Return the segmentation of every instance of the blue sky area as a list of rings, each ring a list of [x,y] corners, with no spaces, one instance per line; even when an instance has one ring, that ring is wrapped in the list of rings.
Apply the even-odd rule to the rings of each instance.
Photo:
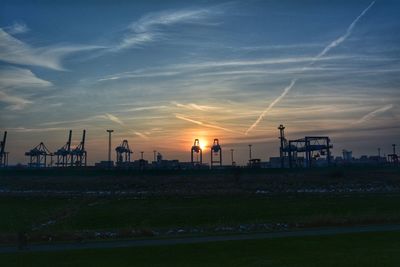
[[[42,141],[53,151],[62,146],[67,137],[68,130],[72,128],[74,144],[78,144],[82,129],[87,129],[87,146],[90,163],[104,159],[107,154],[107,129],[114,128],[113,147],[127,138],[134,151],[134,158],[138,158],[141,151],[145,151],[145,157],[150,160],[154,149],[161,152],[167,158],[188,161],[190,157],[189,150],[195,138],[200,138],[204,145],[210,145],[213,138],[219,138],[226,155],[224,162],[229,163],[229,149],[236,149],[236,161],[243,164],[247,159],[247,144],[253,144],[253,155],[264,160],[278,154],[278,124],[285,124],[288,138],[298,138],[307,134],[330,135],[336,156],[344,149],[350,149],[357,156],[364,154],[376,154],[379,146],[385,154],[389,152],[392,143],[398,143],[400,135],[400,16],[400,1],[244,1],[229,2],[211,1],[2,1],[0,9],[0,131],[8,130],[9,136],[7,148],[10,152],[10,163],[26,162],[23,153]]]

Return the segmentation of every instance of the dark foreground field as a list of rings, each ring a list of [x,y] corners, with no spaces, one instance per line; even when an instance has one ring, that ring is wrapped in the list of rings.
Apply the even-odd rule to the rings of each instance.
[[[19,236],[24,235],[27,244],[56,244],[60,242],[76,243],[111,240],[142,239],[167,239],[179,237],[186,237],[277,232],[325,227],[343,227],[347,226],[400,224],[400,170],[395,168],[333,168],[308,170],[242,170],[186,172],[148,172],[76,170],[1,170],[0,175],[0,245],[17,247]],[[75,266],[111,266],[154,265],[206,265],[338,266],[399,266],[399,232],[336,235],[328,237],[295,237],[266,240],[214,242],[201,244],[64,252],[1,254],[0,259],[8,266],[20,265],[31,266],[53,266],[57,259],[63,259],[56,265]]]
[[[108,249],[70,251],[58,252],[25,252],[6,254],[0,254],[0,261],[7,266],[109,266],[289,266],[344,266],[399,266],[400,260],[400,232],[344,234],[332,236],[287,238],[243,241],[213,242],[198,244]]]
[[[374,194],[306,194],[296,194],[267,196],[259,195],[201,196],[183,198],[179,197],[167,197],[138,199],[126,197],[114,198],[85,198],[81,197],[65,198],[54,198],[34,196],[25,197],[7,196],[0,197],[0,236],[2,243],[11,243],[16,242],[16,234],[22,231],[27,232],[32,242],[78,241],[84,239],[104,239],[184,235],[219,234],[234,232],[252,232],[284,230],[288,229],[326,226],[357,225],[391,223],[400,223],[400,194],[395,193],[387,194],[380,193]]]

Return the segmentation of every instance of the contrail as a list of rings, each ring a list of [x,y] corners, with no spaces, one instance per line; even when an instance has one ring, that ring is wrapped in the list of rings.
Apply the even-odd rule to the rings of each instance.
[[[179,119],[183,120],[196,124],[201,125],[205,127],[217,129],[222,130],[233,133],[237,133],[236,132],[226,128],[215,125],[203,123],[203,122],[195,120],[185,117],[181,115],[176,114],[175,117]]]
[[[311,64],[312,64],[317,60],[322,57],[327,53],[333,48],[337,46],[346,40],[351,34],[356,24],[366,13],[375,3],[375,1],[372,1],[368,7],[364,9],[360,15],[353,21],[347,29],[345,34],[333,41],[326,47],[312,60]]]
[[[112,121],[121,125],[124,125],[124,123],[117,117],[111,114],[107,113],[105,113],[105,118],[106,118]]]
[[[245,133],[246,136],[253,128],[257,126],[262,119],[274,106],[276,104],[290,91],[295,84],[297,80],[298,79],[293,79],[290,84],[290,85],[286,87],[280,96],[278,97],[272,102],[270,104],[260,115],[256,121],[249,127]]]
[[[358,124],[361,123],[362,123],[371,119],[377,115],[385,112],[393,108],[393,105],[391,104],[384,106],[375,110],[371,112],[370,112],[354,123]]]
[[[134,134],[144,139],[148,140],[149,138],[149,137],[142,133],[135,131],[133,131]]]
[[[317,55],[313,58],[307,66],[303,67],[301,72],[304,72],[309,66],[313,64],[322,57],[326,54],[333,48],[337,46],[346,40],[351,34],[353,30],[357,23],[375,3],[373,0],[368,7],[364,9],[356,19],[352,22],[343,35],[333,41],[327,46]],[[293,79],[290,84],[290,85],[285,88],[282,94],[278,97],[263,111],[255,122],[246,130],[245,135],[246,135],[252,130],[256,127],[263,118],[272,108],[276,104],[293,88],[296,83],[297,79]]]

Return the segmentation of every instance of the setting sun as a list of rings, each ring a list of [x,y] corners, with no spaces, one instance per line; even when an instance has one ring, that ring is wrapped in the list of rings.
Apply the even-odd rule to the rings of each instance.
[[[207,141],[206,141],[203,139],[199,139],[200,148],[203,150],[205,150],[207,147]]]

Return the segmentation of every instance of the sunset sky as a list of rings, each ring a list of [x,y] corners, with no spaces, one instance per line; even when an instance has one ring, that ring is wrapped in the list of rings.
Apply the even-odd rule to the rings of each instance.
[[[113,129],[113,148],[126,138],[134,151],[133,158],[138,159],[141,151],[145,151],[145,159],[152,160],[152,150],[160,151],[166,159],[190,160],[190,148],[196,137],[209,145],[214,138],[219,138],[224,152],[224,164],[230,163],[229,149],[235,149],[235,160],[243,165],[248,158],[248,144],[253,144],[253,156],[264,160],[279,154],[278,125],[285,124],[287,138],[299,138],[305,135],[330,135],[336,156],[344,149],[352,150],[356,156],[364,154],[375,155],[379,146],[385,154],[390,151],[392,142],[400,145],[400,1],[233,1],[229,2],[213,1],[6,1],[0,5],[0,131],[8,130],[7,150],[10,154],[10,164],[27,163],[23,153],[43,141],[52,152],[65,144],[69,128],[73,130],[73,146],[79,142],[83,129],[87,130],[88,163],[105,160],[107,156],[107,129]],[[209,162],[209,149],[204,158]]]

